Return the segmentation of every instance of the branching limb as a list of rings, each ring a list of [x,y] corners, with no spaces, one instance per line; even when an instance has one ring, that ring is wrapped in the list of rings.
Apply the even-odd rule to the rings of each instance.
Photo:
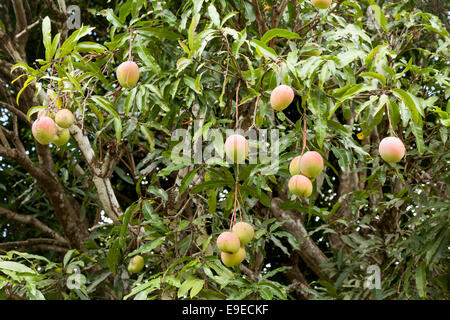
[[[26,115],[21,111],[14,106],[8,103],[0,101],[0,107],[4,107],[23,120],[23,121],[28,122]]]
[[[3,127],[1,125],[0,128],[0,141],[6,149],[11,149],[8,140],[6,139],[5,132],[7,135],[9,131]]]
[[[70,242],[63,237],[58,233],[36,218],[31,215],[20,214],[5,208],[0,207],[0,215],[4,215],[9,219],[11,219],[21,223],[28,224],[32,225],[51,236],[59,242],[66,245]]]
[[[56,7],[53,1],[54,0],[45,0],[45,2],[47,5],[50,11],[56,16],[58,20],[63,21],[65,21],[66,17],[66,13]],[[58,0],[58,4],[60,1],[61,0]],[[63,0],[62,2],[64,2]],[[64,5],[65,7],[65,4]]]
[[[21,55],[11,40],[9,36],[4,30],[0,28],[0,48],[9,56],[11,60],[16,62],[20,61],[24,61]]]
[[[277,28],[278,28],[278,26],[284,11],[288,3],[288,0],[282,0],[281,4],[273,9],[272,18],[272,29]]]
[[[24,29],[15,35],[15,40],[17,41],[21,40],[22,37],[28,34],[29,31],[34,27],[42,22],[42,18],[39,19],[33,23],[24,28]]]
[[[63,245],[63,246],[68,244],[67,242],[63,242],[56,239],[44,238],[33,238],[25,240],[21,241],[17,241],[7,242],[0,243],[0,248],[14,247],[21,246],[27,246],[39,244],[50,244]]]
[[[27,19],[24,8],[22,0],[12,0],[15,15],[16,19],[16,33],[20,33],[20,30],[25,30],[27,27]],[[18,43],[21,50],[23,53],[27,38],[28,37],[22,37],[21,39],[17,39],[17,43]]]
[[[78,126],[74,124],[69,129],[71,134],[76,141],[83,156],[90,170],[93,175],[100,175],[100,170],[96,167],[97,160],[95,156],[95,153],[91,146],[89,139],[84,135],[82,131]]]
[[[118,202],[110,181],[110,175],[103,175],[103,173],[111,173],[111,170],[116,160],[112,159],[110,151],[105,158],[105,162],[100,166],[91,145],[89,140],[78,126],[74,124],[69,128],[70,132],[76,141],[81,152],[92,174],[94,184],[98,192],[99,199],[103,206],[107,215],[116,223],[120,222],[116,219],[123,213]]]
[[[259,282],[261,278],[261,274],[257,274],[250,269],[245,266],[242,264],[239,265],[241,271],[248,276],[251,280],[255,282]]]
[[[33,245],[33,248],[38,249],[51,251],[65,253],[70,249],[67,248],[54,245],[42,244],[36,244],[38,245]]]
[[[269,29],[260,10],[259,5],[257,0],[250,0],[252,1],[247,1],[250,2],[252,4],[255,10],[257,22],[258,32],[260,37],[262,37],[263,33],[267,32]]]
[[[286,231],[290,233],[295,237],[299,244],[300,249],[299,252],[300,257],[303,259],[310,269],[314,271],[320,278],[327,280],[331,277],[322,265],[328,260],[324,253],[320,249],[309,236],[304,226],[300,216],[294,212],[287,210],[282,210],[279,206],[283,201],[279,198],[272,198],[272,205],[269,209],[277,220],[282,221],[286,221],[282,227]]]

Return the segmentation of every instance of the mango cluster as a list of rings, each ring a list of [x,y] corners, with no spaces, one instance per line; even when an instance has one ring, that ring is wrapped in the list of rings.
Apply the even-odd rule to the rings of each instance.
[[[324,166],[324,162],[322,156],[318,152],[314,151],[308,151],[301,155],[296,157],[291,160],[289,167],[289,171],[292,176],[289,181],[288,186],[290,191],[294,194],[301,197],[308,197],[311,195],[313,188],[312,183],[310,179],[315,179],[322,171]]]
[[[62,108],[62,103],[60,99],[56,99],[54,105],[57,109],[56,113],[52,107],[39,110],[37,118],[33,123],[32,128],[32,133],[35,139],[42,145],[47,145],[51,143],[57,146],[61,146],[66,144],[70,138],[70,133],[68,128],[73,124],[75,118],[72,112],[68,109]],[[49,91],[50,100],[52,100],[52,91]]]
[[[231,233],[230,231],[222,232],[217,239],[216,243],[218,248],[221,252],[221,259],[224,265],[228,267],[232,267],[241,263],[245,259],[246,255],[246,251],[244,246],[248,244],[252,239],[254,235],[254,231],[253,227],[249,224],[245,222],[237,222],[233,227]]]

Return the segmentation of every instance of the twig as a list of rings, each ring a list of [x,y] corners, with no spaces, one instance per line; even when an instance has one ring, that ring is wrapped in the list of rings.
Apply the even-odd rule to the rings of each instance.
[[[57,244],[68,245],[68,243],[67,242],[63,242],[59,240],[55,239],[43,238],[33,238],[25,240],[21,241],[17,241],[7,242],[0,243],[0,247],[24,246],[40,244]]]
[[[239,128],[238,127],[239,112],[238,111],[238,104],[239,92],[241,81],[239,80],[236,92],[236,116],[235,129]]]
[[[31,29],[42,22],[42,18],[39,19],[33,23],[29,25],[24,29],[15,35],[15,39],[17,40],[24,35]]]
[[[259,94],[256,98],[254,110],[253,119],[252,124],[248,130],[250,130],[257,125],[255,123],[257,110],[258,106],[258,103],[260,99],[260,95]],[[257,128],[258,130],[260,129],[258,128]]]
[[[23,121],[28,122],[27,117],[25,114],[14,106],[8,103],[1,101],[0,102],[0,106],[2,106],[8,109],[9,110],[13,113],[20,117]]]
[[[389,128],[391,136],[394,136],[393,130],[391,122],[390,112],[388,104],[388,102],[387,100],[385,104],[386,108],[387,114],[389,124]]]
[[[302,147],[301,156],[303,156],[304,151],[306,147],[306,113],[304,110],[303,117],[303,136],[302,134],[303,143]]]
[[[243,76],[239,65],[234,57],[234,56],[230,47],[227,37],[222,34],[224,33],[221,33],[222,37],[225,41],[228,53],[232,60],[239,74],[240,79],[243,79],[244,81],[244,77]]]

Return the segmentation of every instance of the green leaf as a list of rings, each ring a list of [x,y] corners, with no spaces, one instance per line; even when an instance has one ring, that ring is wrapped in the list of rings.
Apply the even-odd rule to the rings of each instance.
[[[239,12],[235,11],[233,11],[226,15],[222,21],[221,26],[224,26],[226,22],[227,21],[233,17],[234,16],[239,14]]]
[[[223,180],[219,180],[217,181],[207,181],[199,184],[195,186],[191,189],[191,193],[193,194],[198,193],[205,190],[210,189],[216,189],[222,187],[228,186],[232,186],[234,182],[235,181]]]
[[[271,289],[267,287],[263,286],[264,287],[261,287],[259,291],[261,295],[261,297],[265,300],[272,300],[273,296],[273,293]]]
[[[128,183],[132,185],[134,185],[134,181],[133,180],[130,176],[125,173],[126,172],[119,167],[115,166],[114,167],[114,172],[123,180]]]
[[[143,42],[144,41],[138,41],[137,44],[137,53],[141,60],[144,64],[146,66],[154,73],[160,73],[161,69],[158,63],[155,58],[151,55],[148,49],[144,47]]]
[[[384,31],[388,31],[387,28],[387,21],[385,16],[381,8],[376,4],[371,4],[371,7],[374,13],[377,23],[382,27]],[[371,3],[375,2],[372,0]]]
[[[208,7],[208,14],[210,17],[213,24],[214,25],[218,27],[220,27],[220,16],[217,11],[217,10],[213,4],[212,2]]]
[[[162,27],[144,27],[139,29],[138,30],[138,34],[151,39],[156,38],[158,38],[162,40],[171,40],[171,41],[179,39],[181,35],[171,29]]]
[[[73,250],[69,250],[65,255],[63,259],[63,265],[65,268],[72,257],[74,253],[75,254],[77,253],[75,249],[71,249]]]
[[[283,272],[292,268],[292,266],[286,266],[282,267],[279,267],[266,273],[261,279],[262,280],[268,279],[278,273]]]
[[[16,98],[16,102],[19,106],[19,99],[24,90],[36,79],[34,76],[29,76],[27,80],[25,82],[23,86],[19,92],[18,93]]]
[[[205,281],[204,280],[196,279],[195,278],[195,282],[192,285],[192,287],[190,293],[190,297],[191,299],[197,295],[202,289]]]
[[[36,272],[32,269],[20,263],[12,261],[0,261],[0,270],[8,270],[13,271],[19,273],[27,273],[36,274]]]
[[[386,110],[386,104],[388,103],[389,99],[387,95],[383,94],[379,97],[379,101],[377,107],[374,109],[373,114],[374,118],[381,110]]]
[[[379,98],[378,96],[372,95],[374,96],[370,96],[369,100],[366,101],[360,105],[356,107],[355,111],[357,115],[363,111],[370,105],[376,102]]]
[[[328,116],[328,120],[330,120],[332,116],[335,112],[343,103],[345,101],[352,98],[358,94],[362,92],[371,90],[373,88],[364,84],[355,84],[351,86],[350,86],[345,90],[339,89],[335,91],[334,95],[338,100],[338,101],[330,112]]]
[[[184,45],[184,42],[180,39],[179,38],[178,42],[182,48],[184,52],[188,54],[190,57],[190,51],[188,47],[188,45],[187,47],[185,43]]]
[[[178,291],[177,296],[179,298],[180,298],[186,295],[188,292],[195,284],[198,279],[186,279],[181,285]]]
[[[176,64],[178,72],[180,72],[184,70],[192,61],[193,60],[183,57],[179,59]]]
[[[195,13],[191,22],[188,32],[188,42],[191,55],[195,55],[196,49],[196,48],[194,45],[195,35],[195,31],[199,22],[200,18],[200,14],[198,12],[196,13]]]
[[[162,238],[156,238],[158,239],[148,242],[147,242],[139,248],[133,251],[126,256],[126,258],[129,258],[134,256],[138,254],[141,254],[149,252],[153,250],[162,244],[166,241],[166,238],[164,237],[160,237]]]
[[[105,98],[101,96],[100,96],[95,95],[91,97],[91,100],[101,107],[116,118],[120,120],[120,119],[119,115],[115,109],[115,105],[111,102]]]
[[[421,156],[425,151],[426,147],[424,143],[423,134],[423,127],[422,120],[423,119],[419,118],[419,124],[411,123],[410,127],[412,132],[416,139],[417,150]],[[410,116],[412,116],[411,113]]]
[[[42,25],[42,29],[43,43],[46,51],[45,52],[46,60],[49,61],[51,60],[50,54],[51,52],[51,46],[52,42],[51,37],[51,23],[50,19],[47,15],[43,20]]]
[[[403,90],[401,89],[396,88],[392,89],[393,94],[403,102],[407,106],[410,111],[412,119],[416,124],[419,124],[419,116],[423,115],[420,108],[416,103],[415,99],[413,97],[410,93]]]
[[[300,39],[300,37],[297,33],[289,31],[285,29],[281,29],[275,28],[277,29],[272,29],[268,31],[262,36],[261,41],[264,45],[265,44],[274,38],[277,37],[285,38],[289,40],[294,39]]]
[[[140,202],[137,202],[128,207],[121,217],[122,219],[122,224],[120,228],[119,242],[118,244],[122,251],[125,251],[126,247],[126,240],[128,225],[133,216],[139,209]]]
[[[101,53],[107,50],[107,48],[99,43],[91,42],[85,41],[87,42],[80,42],[75,46],[75,50],[81,53],[86,53],[84,52],[90,53],[94,52],[99,53]]]
[[[111,9],[106,9],[99,12],[98,15],[104,16],[110,23],[119,28],[123,27],[124,26],[116,15],[115,15],[113,10]]]
[[[384,45],[379,45],[373,49],[372,50],[366,57],[364,61],[364,62],[368,69],[371,69],[373,61],[375,56],[382,48],[387,46],[387,44],[382,44]]]
[[[57,52],[55,58],[59,59],[65,56],[72,51],[77,44],[79,39],[87,35],[95,29],[96,28],[85,26],[84,26],[79,29],[73,32],[64,42],[61,47]]]
[[[150,152],[154,152],[155,142],[155,138],[153,132],[150,130],[144,125],[140,125],[139,127],[141,132],[147,140],[149,144],[150,150]]]
[[[52,59],[54,55],[57,50],[58,46],[60,42],[60,33],[58,33],[53,39],[49,52],[49,58]]]
[[[203,74],[204,73],[199,73],[201,74],[198,74],[195,80],[195,88],[198,93],[202,94],[201,79],[201,78]]]
[[[114,118],[114,123],[115,135],[118,142],[122,141],[121,140],[122,127],[121,120],[120,118]]]
[[[276,53],[273,49],[269,47],[261,41],[257,40],[252,40],[251,43],[255,48],[257,52],[260,56],[265,58],[268,59],[276,60],[278,57]]]
[[[443,230],[438,234],[437,238],[434,242],[430,249],[427,252],[425,258],[427,266],[428,265],[433,262],[439,251],[443,251],[441,250],[446,247],[447,240],[448,236],[448,231],[447,226],[441,229]]]
[[[31,117],[34,113],[39,112],[37,111],[47,108],[44,106],[34,106],[36,107],[29,108],[27,112],[27,119],[30,123],[31,121]]]
[[[405,273],[403,284],[405,294],[408,298],[409,294],[409,289],[410,285],[409,284],[409,280],[411,276],[411,269],[413,265],[414,260],[412,259],[411,259],[407,266]]]
[[[200,168],[197,168],[187,173],[186,175],[182,180],[180,184],[179,194],[183,194],[187,189],[189,185],[192,181],[195,176],[195,175],[199,169]]]
[[[417,267],[416,269],[415,278],[416,286],[418,294],[420,298],[425,299],[426,297],[426,269],[425,264],[422,260]]]
[[[263,205],[267,207],[271,207],[271,201],[269,197],[259,188],[250,187],[245,185],[243,185],[240,187],[242,191],[244,191],[254,197],[260,200],[260,201]]]
[[[137,90],[137,87],[134,87],[128,94],[125,103],[125,114],[128,114],[131,110],[132,107],[134,103]]]
[[[327,118],[328,106],[327,102],[326,97],[322,92],[322,91],[317,89],[309,94],[308,98],[309,97],[311,102],[309,105],[316,119],[314,126],[316,138],[319,147],[322,147],[326,133],[327,129]]]
[[[386,85],[386,77],[384,75],[374,72],[363,72],[365,73],[361,73],[360,76],[365,77],[370,77],[374,78],[378,80],[384,85]]]
[[[181,231],[185,229],[189,226],[190,222],[191,221],[185,220],[181,220],[177,226],[174,230],[176,232],[177,232]]]
[[[157,289],[160,289],[161,282],[161,278],[159,277],[154,279],[153,279],[142,284],[134,288],[133,289],[130,293],[123,298],[125,300],[134,295],[145,290],[147,294]]]
[[[274,244],[278,247],[288,256],[290,256],[290,252],[288,250],[281,242],[281,241],[272,235],[270,238]]]
[[[216,212],[217,200],[217,194],[215,190],[209,189],[211,190],[207,190],[208,210],[208,212],[212,214]]]
[[[154,185],[150,185],[147,189],[148,192],[153,194],[162,199],[165,201],[169,200],[168,199],[168,195],[166,191],[165,190]]]

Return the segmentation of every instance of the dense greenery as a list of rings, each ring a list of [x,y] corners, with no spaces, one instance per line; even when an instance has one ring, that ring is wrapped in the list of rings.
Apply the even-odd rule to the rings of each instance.
[[[0,299],[448,299],[448,237],[450,202],[449,137],[450,115],[448,3],[431,1],[333,1],[329,9],[319,10],[308,1],[205,0],[155,1],[134,0],[98,1],[40,1],[14,0],[0,2]],[[53,93],[76,115],[69,143],[63,147],[41,145],[32,138],[31,126],[39,110],[48,105]],[[244,132],[268,132],[269,156],[279,158],[279,168],[272,162],[246,163],[237,167],[224,161],[223,141],[236,125]],[[242,220],[253,224],[256,237],[246,246],[247,258],[239,267],[224,267],[215,243],[218,235],[229,228],[236,201],[241,207]],[[294,197],[288,190],[289,162],[302,151],[304,118],[306,127],[306,149],[320,152],[326,167],[314,182],[313,194],[307,198]],[[378,142],[392,134],[401,138],[408,152],[401,162],[391,165],[378,156]],[[140,80],[134,89],[120,88],[114,70],[131,57],[140,67]],[[284,83],[296,89],[296,98],[285,111],[275,112],[268,101],[273,88]],[[79,5],[82,25],[77,31],[67,29],[66,5]],[[146,259],[144,269],[135,275],[127,271],[129,260],[138,253]],[[381,289],[371,289],[363,284],[377,266],[380,271]],[[192,159],[181,156],[180,141],[192,147]],[[269,132],[279,129],[278,153],[270,153],[275,144]],[[217,157],[204,161],[200,149],[206,154],[215,148]],[[249,143],[261,152],[265,144],[254,140]],[[312,53],[310,43],[319,44],[322,53]]]

